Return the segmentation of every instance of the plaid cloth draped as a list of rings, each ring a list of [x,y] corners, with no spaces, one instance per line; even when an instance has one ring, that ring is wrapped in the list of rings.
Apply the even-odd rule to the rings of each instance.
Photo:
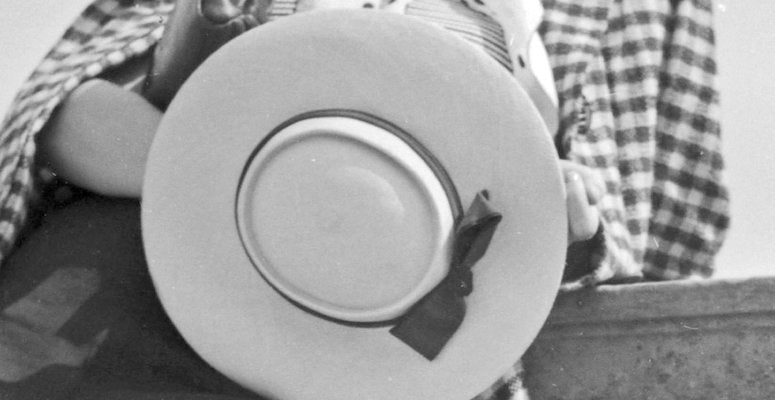
[[[557,136],[560,155],[593,168],[606,180],[607,192],[602,201],[602,234],[587,244],[583,264],[587,271],[563,286],[568,289],[620,278],[645,276],[661,279],[711,275],[713,258],[723,239],[728,223],[728,197],[720,176],[723,165],[719,150],[718,95],[715,88],[714,44],[711,0],[544,0],[545,13],[541,31],[552,64],[560,101],[561,128]],[[26,220],[30,201],[35,199],[35,137],[55,108],[79,83],[146,51],[161,37],[164,22],[172,7],[172,0],[140,1],[96,0],[74,23],[23,86],[0,131],[0,263],[9,254]],[[521,363],[517,365],[477,399],[504,399],[524,397]],[[295,0],[276,0],[272,18],[293,14]],[[420,14],[439,6],[432,0],[418,0],[414,9]],[[508,67],[500,44],[486,50]]]
[[[93,3],[73,23],[22,86],[0,128],[0,264],[12,249],[27,218],[29,203],[35,196],[35,138],[62,100],[83,81],[96,76],[106,69],[121,64],[128,59],[146,52],[161,36],[166,17],[173,7],[169,1],[138,2],[129,8],[126,1],[110,0],[98,0]]]
[[[603,235],[592,243],[604,245],[586,251],[592,272],[566,284],[565,289],[594,284],[612,279],[644,276],[654,279],[675,279],[693,276],[707,277],[713,273],[713,257],[720,247],[729,223],[727,191],[721,180],[720,132],[711,0],[544,0],[545,16],[541,32],[552,63],[560,101],[561,129],[558,139],[561,154],[600,173],[606,182],[607,192],[601,201]]]

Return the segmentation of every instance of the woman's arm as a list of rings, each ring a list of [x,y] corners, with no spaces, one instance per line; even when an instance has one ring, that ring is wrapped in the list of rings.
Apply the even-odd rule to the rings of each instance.
[[[101,79],[93,79],[79,86],[61,105],[39,135],[39,161],[41,165],[49,167],[55,174],[76,185],[103,195],[126,197],[140,197],[145,164],[150,146],[161,118],[161,112],[141,96]]]
[[[78,186],[104,195],[126,197],[140,197],[145,164],[150,146],[163,112],[182,84],[200,63],[223,44],[265,20],[269,2],[264,0],[246,0],[235,3],[227,0],[197,0],[178,3],[166,26],[164,36],[153,52],[150,66],[141,59],[104,73],[101,79],[87,81],[73,91],[61,105],[39,136],[40,161],[57,175]]]

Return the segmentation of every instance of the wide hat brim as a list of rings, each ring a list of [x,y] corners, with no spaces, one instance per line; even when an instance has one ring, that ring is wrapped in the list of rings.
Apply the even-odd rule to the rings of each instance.
[[[160,299],[177,328],[195,351],[222,373],[256,392],[276,399],[468,399],[484,391],[519,359],[534,338],[548,314],[560,282],[565,252],[567,230],[562,185],[552,142],[532,102],[506,70],[478,49],[437,27],[407,17],[381,12],[359,10],[311,12],[284,18],[248,32],[220,49],[191,76],[167,110],[152,146],[143,189],[143,232],[147,259]],[[389,121],[412,135],[434,155],[447,171],[465,206],[479,190],[488,189],[492,204],[504,216],[485,256],[474,267],[474,291],[466,298],[467,312],[464,321],[436,359],[431,362],[388,333],[390,326],[345,324],[310,313],[282,296],[258,273],[242,246],[234,213],[240,176],[253,151],[270,132],[290,119],[306,112],[332,109],[355,110]]]

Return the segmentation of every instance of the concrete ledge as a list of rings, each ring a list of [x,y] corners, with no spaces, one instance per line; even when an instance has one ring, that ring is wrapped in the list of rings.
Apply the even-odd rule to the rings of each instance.
[[[756,278],[743,280],[717,280],[650,283],[611,286],[560,294],[545,326],[525,356],[526,379],[533,400],[552,399],[775,399],[775,278]]]

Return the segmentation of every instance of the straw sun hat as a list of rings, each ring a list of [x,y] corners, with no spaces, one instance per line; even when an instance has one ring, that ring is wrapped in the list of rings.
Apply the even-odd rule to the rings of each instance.
[[[530,99],[503,67],[469,44],[435,26],[390,13],[361,10],[306,12],[259,27],[233,40],[207,60],[184,85],[166,113],[151,149],[144,188],[143,231],[148,261],[161,301],[186,340],[212,366],[255,392],[277,399],[469,399],[488,387],[523,354],[547,316],[560,281],[566,242],[566,218],[560,174],[549,135]]]

